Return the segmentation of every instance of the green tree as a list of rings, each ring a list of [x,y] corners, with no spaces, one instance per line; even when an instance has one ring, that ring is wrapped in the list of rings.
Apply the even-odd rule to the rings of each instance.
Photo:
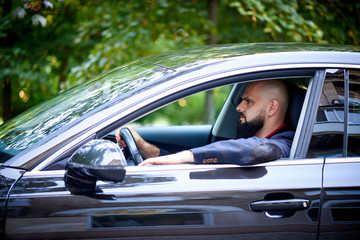
[[[44,0],[12,1],[0,0],[0,74],[2,102],[0,109],[5,120],[18,113],[74,85],[92,78],[110,69],[140,57],[175,49],[218,43],[284,41],[351,44],[359,44],[359,4],[353,1],[325,0],[287,0],[209,0],[205,1],[195,0],[190,1],[170,0],[126,1]]]
[[[76,40],[79,34],[78,25],[89,11],[82,5],[88,1],[77,0],[57,1],[40,1],[36,0],[22,1],[13,1],[1,0],[0,5],[1,24],[0,29],[0,77],[3,88],[1,92],[2,98],[2,103],[1,107],[3,119],[6,120],[32,106],[53,96],[65,88],[66,79],[72,67],[80,64],[89,56],[83,54],[94,48],[96,40],[100,40],[100,34],[91,36],[91,41],[84,40],[80,42]]]
[[[189,1],[171,1],[164,0],[160,1],[122,1],[120,5],[119,2],[107,1],[95,7],[94,14],[87,22],[83,23],[81,29],[82,35],[86,36],[88,32],[96,31],[101,33],[102,39],[96,45],[89,55],[88,60],[78,67],[73,69],[71,76],[75,82],[82,81],[89,79],[121,64],[141,57],[176,49],[204,45],[207,38],[207,30],[210,26],[207,16],[205,3],[201,2],[195,4]]]
[[[4,120],[7,120],[15,114],[22,111],[27,107],[25,103],[34,104],[52,96],[55,92],[52,83],[48,80],[52,78],[51,68],[49,68],[49,62],[48,53],[50,49],[48,44],[51,40],[53,28],[46,26],[56,26],[52,22],[54,14],[59,10],[55,4],[57,10],[53,10],[55,6],[45,0],[45,5],[40,1],[30,1],[26,2],[20,1],[10,1],[2,0],[0,7],[1,16],[0,39],[0,62],[2,67],[0,70],[0,76],[3,88],[2,95],[2,108]],[[43,94],[31,96],[30,92],[43,92]]]
[[[222,24],[219,27],[219,42],[251,42],[268,41],[291,42],[310,42],[323,43],[346,44],[353,44],[358,45],[359,41],[360,32],[358,28],[360,21],[359,15],[357,14],[360,10],[360,3],[355,1],[325,0],[267,0],[263,1],[253,0],[225,0],[226,4],[221,6],[220,12],[222,17],[219,21]]]

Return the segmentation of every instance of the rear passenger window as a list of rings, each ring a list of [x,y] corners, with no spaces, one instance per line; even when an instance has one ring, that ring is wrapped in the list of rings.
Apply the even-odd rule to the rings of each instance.
[[[360,70],[354,70],[346,71],[342,70],[328,70],[324,82],[315,123],[307,157],[331,157],[354,156],[360,156]],[[348,88],[348,99],[346,99],[345,89]],[[345,77],[349,79],[347,87],[344,79]],[[346,115],[347,106],[348,108],[348,114]],[[343,134],[347,134],[345,138]]]
[[[348,135],[348,143],[347,156],[360,156],[360,70],[349,70],[349,100]]]

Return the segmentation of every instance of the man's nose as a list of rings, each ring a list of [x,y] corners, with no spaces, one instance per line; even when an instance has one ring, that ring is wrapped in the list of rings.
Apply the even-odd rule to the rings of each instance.
[[[245,106],[243,102],[245,101],[241,101],[236,108],[237,111],[240,112],[244,112],[245,110]]]

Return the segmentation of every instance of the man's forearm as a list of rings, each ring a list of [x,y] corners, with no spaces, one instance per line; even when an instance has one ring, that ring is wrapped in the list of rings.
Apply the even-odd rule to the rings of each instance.
[[[150,165],[171,164],[179,164],[190,163],[194,163],[194,157],[192,152],[188,150],[180,152],[173,154],[164,156],[153,158],[148,159],[141,163],[139,166]]]
[[[139,150],[144,159],[150,158],[157,157],[160,155],[160,149],[157,147],[143,140],[141,144],[139,144]]]

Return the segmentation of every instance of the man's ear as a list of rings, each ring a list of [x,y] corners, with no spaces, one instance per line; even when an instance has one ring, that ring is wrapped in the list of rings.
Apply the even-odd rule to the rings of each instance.
[[[269,117],[273,116],[278,110],[279,112],[279,101],[276,99],[271,99],[268,104],[268,113],[267,113]]]

